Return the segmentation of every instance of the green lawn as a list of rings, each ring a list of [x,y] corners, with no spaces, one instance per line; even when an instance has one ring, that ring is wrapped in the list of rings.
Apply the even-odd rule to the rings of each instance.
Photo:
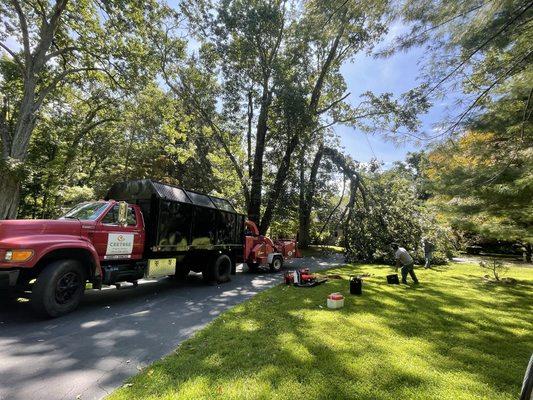
[[[267,291],[225,313],[177,349],[175,353],[147,368],[122,388],[111,395],[110,399],[326,399],[517,399],[527,362],[533,349],[533,268],[512,267],[507,275],[520,280],[514,287],[482,283],[480,276],[484,274],[478,266],[456,264],[432,270],[418,270],[420,286],[388,286],[384,280],[391,268],[376,266],[350,266],[333,270],[347,278],[350,274],[366,272],[374,275],[364,281],[363,297],[349,296],[347,280],[334,280],[315,288],[308,289],[280,286]],[[344,309],[333,311],[325,307],[326,295],[337,290],[347,295]]]

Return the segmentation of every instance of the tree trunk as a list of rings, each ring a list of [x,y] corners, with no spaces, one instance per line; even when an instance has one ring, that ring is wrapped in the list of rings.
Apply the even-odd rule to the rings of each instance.
[[[310,219],[308,215],[300,213],[299,220],[298,244],[298,247],[303,248],[308,248],[310,244]]]
[[[0,220],[9,219],[15,219],[17,215],[17,211],[19,202],[20,190],[20,184],[18,179],[7,171],[3,171],[0,175]]]
[[[305,206],[305,190],[306,186],[305,177],[305,148],[301,150],[299,157],[299,224],[297,238],[300,245],[301,240],[300,236],[302,231],[305,231],[301,227],[301,211]]]
[[[269,194],[267,204],[259,229],[261,234],[266,234],[273,217],[273,213],[276,206],[290,167],[290,163],[292,155],[298,144],[299,140],[299,134],[295,133],[288,144],[283,158],[277,172],[274,184]]]
[[[251,89],[248,94],[248,99],[247,122],[248,126],[247,131],[247,160],[248,174],[251,179],[252,175],[252,124],[254,111],[253,108],[253,93]]]
[[[35,96],[35,83],[33,79],[26,79],[24,82],[24,94],[20,110],[20,117],[16,125],[15,131],[11,141],[11,147],[3,152],[8,154],[9,159],[18,161],[22,164],[26,159],[30,137],[35,125],[36,117],[36,112],[33,108]],[[16,219],[20,198],[20,171],[9,170],[5,168],[0,177],[0,220],[5,219]],[[9,160],[4,158],[0,163],[0,165]],[[7,168],[13,168],[12,165]]]
[[[361,183],[359,175],[356,170],[356,165],[350,158],[345,156],[337,150],[329,147],[325,147],[322,143],[314,158],[308,183],[305,185],[305,178],[303,172],[303,163],[301,160],[300,183],[301,188],[300,197],[300,209],[299,222],[300,226],[299,233],[299,245],[306,248],[310,243],[310,221],[314,198],[316,190],[316,182],[319,166],[323,157],[327,157],[347,176],[350,181],[350,189],[351,193],[349,202],[345,212],[348,211],[347,221],[351,218],[353,205],[355,201],[356,191],[359,189],[364,203],[366,207],[366,196]]]
[[[335,212],[340,206],[344,198],[345,191],[346,185],[346,177],[344,173],[343,178],[343,186],[341,195],[339,201],[329,214],[327,218],[320,231],[318,236],[321,236],[325,229],[329,223],[332,217]]]
[[[353,214],[353,210],[355,205],[356,199],[357,187],[357,183],[352,180],[350,184],[350,196],[349,201],[346,207],[346,209],[348,212],[346,217],[343,223],[343,240],[345,249],[349,249],[350,245],[348,232],[349,224]]]
[[[313,202],[316,189],[316,181],[319,167],[324,151],[323,143],[321,144],[316,154],[315,155],[311,169],[310,176],[308,184],[301,188],[305,193],[300,195],[299,226],[299,247],[305,248],[309,246],[310,242],[310,221]]]
[[[263,168],[263,159],[265,148],[265,142],[267,129],[268,111],[271,101],[272,94],[268,88],[268,81],[266,81],[264,86],[260,110],[258,119],[256,137],[256,142],[252,175],[252,181],[250,193],[250,200],[248,208],[248,218],[259,226],[260,220],[260,215],[262,198]]]
[[[66,78],[70,71],[76,71],[76,69],[67,70],[53,78],[49,84],[37,92],[37,81],[50,58],[46,56],[52,44],[68,0],[57,0],[49,16],[49,20],[44,16],[33,51],[30,45],[30,35],[33,31],[28,29],[27,16],[18,2],[12,2],[20,20],[19,29],[23,44],[24,61],[19,63],[22,70],[23,82],[23,93],[14,130],[10,133],[6,129],[6,114],[4,109],[0,114],[0,131],[3,143],[2,159],[0,165],[7,161],[17,161],[21,164],[26,160],[30,138],[34,128],[38,112],[44,100],[58,84]],[[12,170],[13,166],[9,165],[0,176],[0,219],[7,219],[16,218],[20,196],[21,172]]]

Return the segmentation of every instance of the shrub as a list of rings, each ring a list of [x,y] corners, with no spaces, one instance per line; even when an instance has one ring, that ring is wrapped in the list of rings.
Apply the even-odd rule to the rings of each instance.
[[[505,273],[507,272],[509,268],[501,261],[496,259],[492,259],[490,260],[482,260],[479,264],[482,269],[490,271],[496,281],[500,281],[500,277]]]

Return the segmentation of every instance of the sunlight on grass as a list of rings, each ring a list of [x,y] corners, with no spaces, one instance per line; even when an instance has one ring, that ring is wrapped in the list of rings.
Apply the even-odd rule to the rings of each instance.
[[[120,389],[111,395],[110,399],[334,399],[514,399],[518,397],[523,374],[533,346],[533,303],[531,296],[533,285],[533,268],[513,267],[508,274],[519,281],[513,286],[486,284],[480,279],[482,272],[478,266],[457,264],[432,270],[418,270],[421,286],[387,285],[385,279],[391,268],[379,266],[348,266],[331,271],[345,277],[311,289],[279,286],[265,292],[225,313],[181,346],[176,352],[151,366],[129,382],[133,385]],[[352,274],[364,272],[372,274],[364,283],[362,296],[349,296],[347,277]],[[346,295],[345,308],[331,311],[325,307],[326,295],[338,291]]]

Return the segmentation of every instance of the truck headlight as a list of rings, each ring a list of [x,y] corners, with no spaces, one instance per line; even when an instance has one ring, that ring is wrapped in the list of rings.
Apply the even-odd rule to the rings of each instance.
[[[5,254],[4,259],[5,261],[14,262],[24,262],[30,260],[34,253],[33,250],[29,249],[17,249],[15,250],[8,250]]]

